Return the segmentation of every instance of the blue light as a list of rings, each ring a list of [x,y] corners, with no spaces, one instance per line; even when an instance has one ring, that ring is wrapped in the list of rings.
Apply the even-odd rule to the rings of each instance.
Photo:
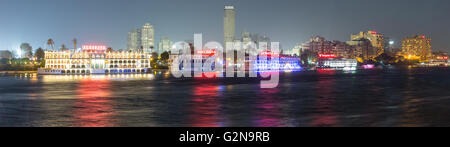
[[[255,62],[255,66],[254,70],[260,72],[265,72],[282,71],[286,72],[297,71],[301,71],[302,69],[300,65],[300,60],[299,58],[291,57],[280,57],[279,60],[271,60],[274,58],[262,57],[258,57],[256,61]]]

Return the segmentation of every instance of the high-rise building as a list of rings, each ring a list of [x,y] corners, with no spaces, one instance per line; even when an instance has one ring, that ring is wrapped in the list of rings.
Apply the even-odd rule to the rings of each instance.
[[[421,61],[428,60],[431,56],[431,39],[423,35],[422,36],[416,35],[416,36],[404,38],[402,41],[402,54],[408,59],[418,59],[423,60]]]
[[[138,52],[138,51],[142,51],[141,42],[141,30],[139,29],[134,29],[134,30],[128,33],[127,49],[131,51]]]
[[[346,43],[354,47],[353,52],[352,50],[351,56],[357,57],[361,57],[364,60],[369,60],[377,57],[378,55],[377,51],[379,49],[372,46],[372,42],[369,40],[364,38],[360,38],[355,40],[349,41]]]
[[[333,47],[335,49],[333,49],[335,56],[340,57],[347,58],[351,58],[353,59],[357,56],[354,53],[354,47],[344,42],[338,41],[334,40],[336,41],[332,41]]]
[[[384,35],[376,32],[377,31],[370,31],[366,32],[361,32],[358,34],[352,34],[350,39],[352,40],[350,41],[357,41],[362,39],[366,39],[370,41],[372,46],[375,48],[376,48],[376,55],[375,57],[384,53],[384,46],[385,44]]]
[[[234,6],[225,6],[224,11],[224,44],[225,46],[227,42],[233,42],[235,39],[235,11]]]
[[[164,37],[166,38],[162,38],[158,44],[158,54],[161,54],[165,52],[169,52],[173,44],[174,43],[170,40],[169,39],[168,37]]]
[[[325,40],[325,38],[318,36],[314,37],[312,37],[309,42],[303,43],[302,46],[302,50],[308,50],[314,52],[318,54],[327,54],[334,53],[333,43],[330,41]]]
[[[241,35],[242,36],[242,40],[243,44],[250,44],[252,41],[252,39],[249,32],[245,31],[243,31]]]
[[[142,48],[145,53],[149,53],[153,52],[154,46],[154,30],[153,26],[149,23],[147,23],[143,25],[141,29],[141,36]]]

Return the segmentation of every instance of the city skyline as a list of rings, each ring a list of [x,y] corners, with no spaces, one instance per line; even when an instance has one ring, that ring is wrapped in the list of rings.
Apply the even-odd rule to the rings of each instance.
[[[447,40],[450,36],[450,31],[443,26],[450,26],[450,20],[446,19],[446,14],[450,13],[450,2],[443,0],[419,1],[407,1],[403,0],[389,1],[365,2],[349,0],[341,1],[326,0],[312,1],[294,1],[286,0],[282,2],[248,0],[244,1],[215,1],[197,0],[188,2],[175,0],[163,1],[153,1],[131,0],[124,4],[122,0],[99,0],[94,2],[81,0],[60,2],[53,0],[42,0],[39,4],[26,0],[8,0],[0,2],[0,18],[6,22],[0,30],[0,50],[11,50],[18,49],[21,43],[30,43],[34,50],[40,47],[46,48],[46,40],[51,37],[55,42],[55,48],[64,44],[69,47],[72,39],[77,38],[81,44],[96,43],[103,43],[116,49],[126,49],[127,43],[127,33],[134,28],[138,28],[144,23],[149,22],[154,26],[155,32],[154,42],[159,42],[161,38],[168,36],[174,42],[192,39],[194,33],[202,33],[206,41],[218,41],[223,40],[223,6],[228,5],[234,5],[236,13],[236,38],[244,30],[250,32],[269,36],[272,41],[280,42],[285,49],[290,50],[297,44],[307,41],[310,37],[318,35],[330,40],[349,41],[351,34],[355,34],[361,31],[374,30],[396,41],[394,46],[399,47],[403,38],[415,35],[425,35],[432,38],[432,51],[450,51],[450,44]],[[17,8],[29,10],[16,12]],[[16,15],[8,15],[15,11]],[[254,5],[261,6],[256,9]]]

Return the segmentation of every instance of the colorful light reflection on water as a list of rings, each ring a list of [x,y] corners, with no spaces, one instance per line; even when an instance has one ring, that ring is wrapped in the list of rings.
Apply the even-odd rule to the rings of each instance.
[[[189,119],[193,127],[218,127],[222,126],[220,115],[219,110],[220,112],[220,99],[219,101],[221,90],[224,89],[220,86],[213,84],[199,84],[195,85],[192,94],[193,98],[190,103],[190,115]]]
[[[92,79],[88,78],[80,81],[78,89],[77,88],[78,98],[73,106],[74,112],[73,116],[76,121],[75,125],[83,127],[103,127],[114,126],[112,120],[112,116],[114,115],[114,111],[112,107],[112,103],[113,101],[109,99],[111,96],[111,90],[110,81],[105,79]]]

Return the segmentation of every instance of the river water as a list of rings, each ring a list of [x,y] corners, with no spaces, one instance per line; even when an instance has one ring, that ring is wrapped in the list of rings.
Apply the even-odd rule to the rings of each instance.
[[[171,77],[169,72],[157,72],[152,74],[138,75],[92,75],[88,76],[74,75],[50,75],[40,76],[33,74],[17,74],[0,76],[0,126],[67,126],[71,127],[134,126],[167,127],[323,127],[395,126],[450,126],[450,68],[395,68],[382,70],[359,70],[355,72],[336,72],[332,71],[320,72],[313,71],[284,73],[280,75],[280,82],[278,88],[266,89],[260,89],[260,79],[252,78],[226,78],[220,79],[186,78],[179,79]]]

